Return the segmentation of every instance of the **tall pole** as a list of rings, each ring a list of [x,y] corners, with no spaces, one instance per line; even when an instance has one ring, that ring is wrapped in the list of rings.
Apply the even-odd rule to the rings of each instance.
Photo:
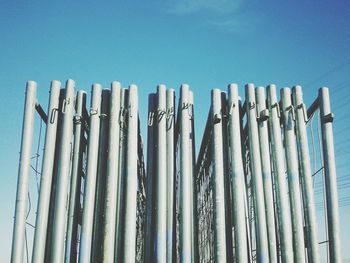
[[[28,197],[28,188],[30,172],[30,164],[32,149],[32,145],[34,124],[37,84],[33,81],[27,81],[26,94],[23,120],[21,145],[18,176],[16,200],[13,234],[11,257],[11,263],[22,263],[23,259],[26,225],[26,220]]]
[[[318,247],[317,222],[316,217],[315,203],[313,189],[311,168],[311,164],[309,152],[306,123],[307,121],[307,110],[303,101],[302,88],[299,86],[294,86],[292,92],[293,90],[293,103],[295,111],[296,131],[297,143],[298,141],[300,172],[302,185],[304,204],[304,210],[306,229],[307,238],[306,239],[307,246],[308,262],[319,262]]]
[[[83,91],[78,91],[76,101],[76,114],[74,118],[74,142],[73,153],[72,168],[70,189],[68,217],[67,236],[65,256],[65,262],[76,262],[77,256],[77,240],[78,224],[80,213],[80,192],[81,186],[82,166],[84,146],[82,140],[84,136],[83,119],[83,110],[86,106],[86,93]]]
[[[244,191],[245,187],[244,176],[243,162],[242,158],[241,143],[240,120],[239,107],[238,88],[236,84],[230,84],[228,88],[228,120],[229,124],[228,128],[229,134],[229,146],[230,174],[232,187],[232,212],[234,228],[235,256],[235,261],[239,263],[244,263],[248,262],[247,237],[247,233],[245,217],[245,195]]]
[[[166,182],[166,203],[167,201],[166,210],[166,252],[167,256],[166,258],[166,262],[172,262],[173,256],[173,218],[174,196],[174,190],[175,168],[174,132],[175,120],[175,91],[172,89],[168,89],[166,93],[166,109],[167,113],[166,130],[166,144],[167,168],[166,175],[167,173]]]
[[[212,111],[213,129],[212,138],[213,160],[213,196],[214,224],[214,248],[215,262],[226,262],[227,259],[226,254],[226,241],[225,218],[225,206],[224,183],[224,173],[223,152],[222,129],[222,119],[221,96],[221,91],[218,89],[214,89],[212,92]]]
[[[66,85],[66,93],[64,101],[63,99],[62,114],[63,115],[61,143],[59,146],[59,150],[58,165],[55,207],[53,222],[51,256],[51,262],[60,263],[64,261],[64,247],[66,228],[67,210],[66,206],[68,198],[69,182],[70,170],[71,164],[70,160],[71,156],[71,143],[73,131],[73,122],[75,94],[75,82],[72,80],[67,80]]]
[[[255,89],[256,93],[257,103],[258,125],[261,159],[262,175],[264,191],[266,218],[268,238],[269,254],[269,259],[271,263],[277,263],[277,247],[275,225],[274,204],[273,195],[272,180],[270,154],[269,146],[268,125],[268,115],[266,107],[265,87],[259,87]]]
[[[269,126],[271,142],[271,150],[273,162],[273,170],[275,178],[277,203],[280,244],[281,256],[282,262],[293,263],[293,248],[292,233],[291,218],[288,194],[288,185],[285,176],[285,163],[280,123],[280,109],[276,93],[276,85],[269,85],[267,88],[267,98],[269,113]]]
[[[96,181],[95,202],[93,228],[92,250],[91,261],[95,262],[99,261],[102,257],[101,252],[102,254],[103,230],[104,206],[106,183],[107,158],[108,134],[109,125],[110,95],[110,89],[103,89],[102,92],[101,103],[100,126],[98,158],[97,177]]]
[[[50,198],[53,168],[54,164],[55,146],[57,128],[58,118],[58,109],[61,83],[55,80],[51,82],[50,95],[48,110],[48,119],[46,129],[45,141],[43,158],[41,179],[36,220],[36,225],[34,237],[34,241],[32,259],[33,262],[44,262],[47,229],[49,212]]]
[[[329,252],[330,262],[342,262],[340,237],[339,216],[339,208],[336,177],[336,170],[334,149],[332,121],[333,121],[333,115],[331,111],[329,92],[328,88],[322,87],[319,91],[319,99],[321,123],[322,135],[322,144],[323,152],[324,166],[326,189],[327,211],[329,246]]]
[[[82,217],[82,223],[80,244],[79,255],[79,262],[90,262],[91,256],[92,243],[93,223],[94,211],[95,197],[97,173],[98,159],[99,136],[100,130],[100,114],[101,100],[102,88],[100,84],[94,84],[92,88],[92,92],[90,114],[90,127],[88,139],[87,168],[84,190],[83,210]]]
[[[120,82],[113,81],[111,87],[110,112],[109,124],[108,145],[107,168],[107,176],[105,204],[105,214],[103,238],[103,251],[102,258],[104,263],[113,263],[114,261],[115,241],[116,223],[117,201],[118,196],[117,192],[121,190],[117,186],[120,179],[119,168],[119,136],[120,132],[119,125],[120,103]]]
[[[287,168],[289,187],[292,221],[293,233],[293,246],[295,258],[295,262],[305,262],[305,249],[303,229],[303,223],[302,208],[301,195],[299,183],[299,177],[298,160],[296,140],[295,136],[294,109],[291,103],[291,92],[289,88],[283,88],[281,91],[282,108],[285,148]]]
[[[129,89],[128,118],[127,141],[126,163],[125,184],[125,207],[124,228],[122,229],[123,237],[123,243],[122,262],[135,262],[136,238],[136,206],[138,172],[137,165],[138,158],[137,154],[138,130],[138,106],[137,85],[131,85]]]
[[[247,84],[245,88],[246,94],[247,113],[248,129],[249,149],[250,159],[250,167],[252,175],[253,188],[255,208],[255,222],[257,237],[257,258],[258,262],[269,262],[269,252],[265,210],[264,194],[263,187],[262,175],[261,160],[259,143],[258,130],[256,110],[255,91],[254,84]]]
[[[156,110],[157,106],[156,103],[156,94],[152,93],[153,94],[149,94],[148,101],[148,123],[147,146],[147,170],[146,197],[146,217],[145,240],[145,262],[152,262],[154,255],[153,251],[154,237],[154,198],[155,167],[156,163],[155,158],[155,150],[156,128]]]
[[[158,100],[157,103],[157,152],[156,159],[157,157],[156,181],[156,198],[155,202],[156,206],[156,211],[155,246],[155,262],[166,262],[166,257],[167,253],[166,248],[166,206],[167,202],[166,198],[167,194],[166,192],[167,188],[166,180],[167,176],[166,139],[166,87],[163,85],[159,85],[157,89]]]
[[[191,195],[191,190],[190,183],[191,185],[190,156],[190,147],[191,147],[189,138],[190,134],[189,107],[189,87],[186,83],[181,86],[180,103],[180,110],[179,108],[180,116],[180,202],[179,206],[180,212],[180,229],[179,233],[180,245],[180,262],[184,263],[188,263],[192,262],[193,257],[192,252],[192,247],[191,242],[192,238],[191,219],[191,205],[190,201]]]

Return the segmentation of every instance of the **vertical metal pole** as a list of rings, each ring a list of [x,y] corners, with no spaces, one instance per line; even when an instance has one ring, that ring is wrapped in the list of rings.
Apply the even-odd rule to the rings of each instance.
[[[44,152],[42,164],[42,170],[38,203],[37,214],[36,219],[32,260],[34,262],[44,262],[46,239],[49,209],[53,167],[54,163],[55,145],[57,128],[58,112],[60,89],[61,83],[55,80],[51,82],[50,95],[48,110],[48,119],[46,129]]]
[[[95,201],[94,216],[93,225],[93,229],[92,250],[91,261],[94,262],[101,260],[102,256],[103,231],[104,205],[106,182],[107,158],[108,137],[109,121],[110,99],[110,89],[103,89],[102,92],[101,103],[100,126],[98,158],[97,177],[96,182]]]
[[[149,94],[148,101],[148,123],[147,160],[147,173],[146,196],[146,211],[145,250],[145,262],[152,262],[154,255],[153,245],[154,243],[153,239],[154,229],[154,193],[155,171],[155,151],[156,125],[156,95],[153,93]]]
[[[122,230],[124,227],[124,219],[125,187],[126,162],[127,140],[127,119],[128,115],[127,113],[128,107],[128,103],[129,90],[123,87],[120,91],[120,103],[119,126],[119,165],[118,169],[119,173],[119,178],[117,188],[118,189],[117,196],[117,206],[116,221],[115,244],[115,258],[114,262],[120,262],[122,259],[122,251],[123,241]]]
[[[81,185],[82,167],[83,151],[84,149],[82,140],[84,135],[83,120],[83,111],[86,106],[86,93],[83,91],[78,91],[77,95],[76,104],[76,114],[74,118],[74,130],[75,128],[74,140],[73,157],[72,164],[71,183],[70,187],[69,208],[68,217],[67,236],[65,256],[65,262],[76,262],[77,256],[77,233],[78,223],[80,215],[80,193]]]
[[[289,185],[290,201],[292,214],[293,240],[293,247],[295,254],[295,262],[305,262],[305,249],[303,230],[303,221],[302,210],[301,195],[299,183],[299,176],[298,163],[297,148],[295,136],[295,127],[294,118],[295,116],[294,109],[291,103],[291,93],[289,88],[282,88],[281,93],[283,120],[284,135],[286,158],[288,179]]]
[[[288,194],[288,185],[285,176],[285,163],[280,123],[280,110],[276,94],[276,85],[269,85],[267,88],[267,98],[269,113],[269,122],[271,145],[271,150],[273,162],[273,168],[276,185],[276,191],[278,214],[279,231],[282,262],[286,262],[290,263],[293,262],[293,244],[292,239],[291,218]]]
[[[61,144],[59,146],[59,155],[58,164],[57,183],[55,204],[55,208],[53,222],[51,256],[51,262],[63,262],[64,258],[64,246],[66,229],[67,209],[67,205],[69,185],[70,168],[71,164],[70,160],[71,156],[71,143],[73,131],[73,117],[75,109],[74,110],[75,90],[75,82],[72,80],[67,80],[66,85],[66,95],[63,101],[62,112],[63,116]]]
[[[251,170],[252,174],[253,188],[255,202],[255,222],[257,234],[257,258],[258,262],[269,262],[269,256],[268,239],[266,225],[265,207],[263,187],[261,162],[259,142],[256,110],[255,93],[255,89],[254,84],[247,84],[246,87],[247,114],[248,128],[249,149]]]
[[[266,109],[265,87],[257,87],[256,90],[257,105],[258,123],[259,138],[261,159],[262,175],[264,191],[266,218],[268,238],[269,254],[269,259],[271,263],[277,263],[277,247],[275,227],[274,205],[272,183],[272,178],[270,162],[269,138],[268,133],[268,113]]]
[[[117,193],[119,190],[117,186],[120,179],[119,168],[119,136],[120,132],[119,125],[120,103],[120,82],[113,81],[111,87],[110,112],[108,141],[107,178],[106,189],[105,206],[105,210],[103,244],[103,249],[102,258],[104,263],[113,263],[114,261],[115,241],[116,223],[117,201],[118,195]]]
[[[100,117],[101,98],[102,88],[100,84],[94,84],[92,88],[92,92],[90,114],[90,127],[88,139],[87,167],[87,171],[85,180],[83,205],[82,222],[80,245],[79,254],[79,262],[90,262],[91,256],[92,243],[93,223],[94,212],[95,196],[97,172],[98,160],[99,135],[100,131],[100,122],[99,115]]]
[[[191,196],[191,189],[190,154],[190,147],[191,147],[189,138],[190,134],[189,109],[189,87],[186,83],[181,86],[180,105],[181,109],[180,109],[180,205],[180,229],[179,233],[180,239],[180,262],[185,263],[190,263],[193,257],[192,252],[191,239],[192,241],[191,216],[191,205],[189,201]]]
[[[173,256],[173,218],[174,196],[174,183],[175,175],[174,140],[175,113],[175,91],[172,89],[168,89],[166,93],[167,120],[166,127],[166,145],[167,167],[166,172],[167,176],[166,181],[166,203],[167,201],[166,210],[166,247],[167,245],[166,252],[167,256],[166,258],[166,262],[172,262]]]
[[[167,253],[166,248],[166,207],[167,199],[166,201],[167,192],[166,194],[167,187],[166,180],[167,176],[167,172],[166,143],[166,87],[163,85],[159,85],[157,89],[158,100],[157,103],[157,128],[158,132],[157,141],[157,151],[156,188],[156,198],[155,202],[156,206],[156,213],[155,256],[155,262],[166,262],[166,257]]]
[[[239,263],[244,263],[248,262],[247,239],[247,232],[245,218],[245,205],[244,188],[245,190],[244,173],[241,148],[240,120],[238,94],[238,88],[236,84],[230,84],[228,88],[228,118],[229,124],[228,128],[229,132],[229,140],[230,174],[232,187],[232,213],[234,226],[235,256],[235,261]]]
[[[306,229],[307,239],[306,237],[307,246],[308,262],[319,262],[318,247],[317,223],[314,197],[312,181],[311,166],[308,143],[306,124],[307,120],[307,110],[303,101],[302,88],[299,86],[294,86],[292,92],[293,90],[293,103],[295,111],[296,127],[296,134],[298,145],[299,151],[300,174],[301,174],[303,194],[304,204],[304,209]]]
[[[192,214],[191,212],[192,224],[192,256],[193,254],[192,262],[198,262],[199,258],[198,253],[198,237],[197,206],[197,200],[196,179],[195,168],[196,164],[195,162],[196,158],[195,147],[195,138],[194,115],[194,103],[193,92],[189,90],[189,103],[190,125],[190,148],[191,158],[190,162],[191,172],[191,208]]]
[[[11,257],[11,263],[23,263],[23,256],[25,240],[26,216],[27,212],[28,192],[28,187],[30,172],[30,165],[32,146],[35,111],[37,84],[33,81],[28,81],[27,83],[23,122],[22,131],[21,149],[20,153],[18,177],[16,200],[14,224]]]
[[[321,119],[322,139],[322,143],[324,163],[326,189],[327,211],[328,230],[329,242],[329,250],[330,262],[342,262],[341,251],[339,217],[339,209],[336,176],[336,170],[334,149],[332,121],[333,121],[333,115],[331,111],[329,92],[328,88],[322,87],[319,91],[320,115]]]
[[[138,154],[137,156],[138,128],[138,106],[137,85],[131,85],[129,89],[128,121],[127,142],[126,164],[125,183],[125,208],[124,227],[122,230],[124,243],[123,245],[122,262],[135,262],[136,238],[136,200],[138,183],[137,185],[138,176],[137,178],[138,171],[137,166]]]
[[[222,133],[222,119],[221,96],[221,91],[218,89],[214,89],[212,92],[212,108],[213,130],[212,140],[213,158],[213,177],[214,181],[213,186],[213,199],[214,221],[214,244],[215,262],[226,262],[227,259],[226,254],[226,242],[225,219],[225,207],[224,184],[223,150]]]

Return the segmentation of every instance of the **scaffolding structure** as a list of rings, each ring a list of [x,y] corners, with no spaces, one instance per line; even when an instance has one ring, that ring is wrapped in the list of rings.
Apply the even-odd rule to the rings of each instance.
[[[304,102],[301,87],[283,88],[278,99],[276,86],[260,87],[250,84],[245,85],[245,100],[240,97],[237,84],[230,84],[226,92],[216,89],[212,90],[210,108],[198,157],[195,150],[194,96],[187,83],[181,86],[177,110],[174,90],[160,84],[148,99],[148,112],[147,159],[145,165],[138,110],[138,96],[136,84],[123,89],[119,82],[112,82],[110,89],[103,89],[98,83],[92,86],[90,107],[86,101],[87,93],[75,90],[75,81],[69,79],[63,89],[59,81],[52,81],[47,113],[36,99],[37,84],[32,80],[27,83],[18,178],[11,262],[255,262],[319,262],[324,256],[331,262],[341,262],[338,201],[332,126],[334,117],[331,111],[328,88],[321,88],[315,101],[307,108]],[[33,145],[35,141],[35,111],[41,119],[37,151],[33,158]],[[37,201],[30,197],[30,174],[33,170],[37,178]],[[42,124],[46,125],[43,155],[39,162]],[[313,122],[316,115],[317,121],[319,145],[315,141]],[[315,209],[320,206],[324,207],[324,219],[320,218]],[[27,219],[34,208],[34,224]],[[28,225],[34,231],[29,242]]]

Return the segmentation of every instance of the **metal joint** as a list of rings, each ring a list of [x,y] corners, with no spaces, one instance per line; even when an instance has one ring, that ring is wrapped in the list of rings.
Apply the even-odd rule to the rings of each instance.
[[[153,125],[154,117],[154,112],[152,111],[153,112],[149,112],[148,117],[148,126],[152,126]]]
[[[75,115],[74,118],[74,124],[81,124],[82,123],[82,119],[83,119],[81,115]]]
[[[332,123],[334,119],[334,115],[333,113],[329,113],[329,114],[322,116],[321,120],[323,124],[324,123],[330,123],[328,122]]]
[[[55,122],[57,113],[59,110],[58,108],[53,108],[50,115],[50,124],[53,124]]]
[[[90,108],[90,116],[98,114],[98,110],[96,109]]]
[[[271,106],[271,109],[276,108],[277,112],[277,115],[279,119],[281,117],[280,108],[278,102],[277,102]]]
[[[306,107],[304,103],[299,103],[301,104],[297,105],[296,109],[299,110],[300,108],[303,112],[303,117],[306,124],[309,120],[307,115],[307,111]]]
[[[233,114],[233,110],[235,106],[236,108],[236,104],[233,102],[232,101],[229,107],[229,115],[232,115]]]
[[[268,120],[269,116],[269,110],[267,109],[265,109],[261,111],[260,112],[257,118],[258,122],[263,122],[267,120]]]
[[[289,111],[291,113],[293,121],[295,121],[295,112],[294,107],[295,106],[292,105],[288,106],[285,110],[285,112]]]
[[[64,98],[62,102],[62,113],[65,114],[66,112],[67,105],[71,104],[70,103],[70,98],[66,99],[68,98]]]

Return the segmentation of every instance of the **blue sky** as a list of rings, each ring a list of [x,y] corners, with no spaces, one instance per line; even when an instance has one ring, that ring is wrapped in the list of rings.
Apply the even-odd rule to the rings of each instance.
[[[78,88],[90,91],[91,84],[97,82],[108,88],[111,81],[118,80],[125,86],[134,83],[139,86],[140,110],[141,120],[145,123],[147,112],[147,94],[154,91],[157,84],[163,83],[178,90],[181,83],[188,83],[195,94],[197,141],[201,138],[210,102],[210,89],[218,87],[226,90],[227,84],[234,82],[239,84],[243,95],[243,84],[250,82],[264,86],[273,82],[280,87],[301,84],[304,88],[304,94],[307,104],[311,103],[317,95],[317,89],[323,85],[331,87],[332,104],[336,118],[334,125],[339,177],[349,174],[349,129],[350,120],[347,113],[350,103],[350,90],[346,88],[350,83],[350,3],[345,0],[276,1],[242,0],[202,0],[98,1],[10,1],[0,0],[0,77],[1,89],[0,102],[2,106],[0,149],[0,207],[1,215],[0,262],[9,261],[15,198],[25,84],[28,79],[37,80],[39,87],[38,98],[46,110],[50,79],[57,79],[63,82],[69,78],[75,79]],[[350,205],[340,207],[343,243],[349,243],[350,229],[345,223],[350,221]],[[339,196],[346,199],[350,188],[345,185],[339,192]],[[350,252],[343,249],[344,256],[350,260]],[[143,124],[143,136],[146,140],[146,128]]]

